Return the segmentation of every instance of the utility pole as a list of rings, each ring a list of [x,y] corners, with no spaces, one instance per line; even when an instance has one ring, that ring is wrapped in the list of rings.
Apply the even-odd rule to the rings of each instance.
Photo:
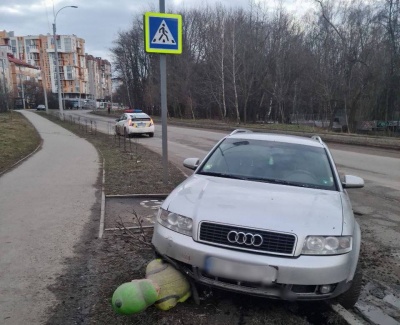
[[[61,87],[60,74],[59,64],[58,57],[58,49],[56,37],[56,20],[58,13],[62,10],[66,8],[79,8],[76,6],[65,6],[60,9],[57,12],[54,17],[53,30],[53,34],[54,46],[55,52],[54,50],[55,55],[56,71],[58,94],[59,107],[61,118],[63,118],[63,107],[61,91],[62,91]],[[53,14],[54,12],[54,6],[53,8]]]
[[[61,117],[62,119],[63,113],[63,106],[62,102],[61,89],[60,72],[58,58],[58,47],[56,37],[56,24],[54,19],[53,27],[53,31],[54,49],[55,50],[54,52],[56,69],[56,73],[57,89],[58,95],[59,109]]]

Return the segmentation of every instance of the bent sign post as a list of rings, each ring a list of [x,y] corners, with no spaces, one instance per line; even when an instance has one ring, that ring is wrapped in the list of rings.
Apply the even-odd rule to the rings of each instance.
[[[160,82],[162,126],[162,134],[163,178],[164,184],[168,184],[168,160],[167,137],[167,91],[166,68],[166,58],[165,54],[182,54],[182,16],[175,14],[165,14],[165,0],[160,0],[160,13],[148,12],[144,15],[144,45],[146,53],[156,53],[160,54]]]

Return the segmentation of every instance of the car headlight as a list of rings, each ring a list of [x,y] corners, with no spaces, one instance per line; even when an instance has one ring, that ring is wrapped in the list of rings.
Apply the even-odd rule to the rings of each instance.
[[[346,253],[352,250],[352,236],[307,236],[305,240],[303,245],[302,254],[311,255],[334,255]]]
[[[169,229],[188,236],[192,236],[192,227],[193,223],[191,218],[185,217],[180,215],[160,208],[158,213],[157,216],[157,220],[160,224]]]

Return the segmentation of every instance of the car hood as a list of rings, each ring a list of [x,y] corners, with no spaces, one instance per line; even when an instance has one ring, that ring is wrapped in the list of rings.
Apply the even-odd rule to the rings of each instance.
[[[170,211],[192,218],[194,222],[194,235],[196,240],[198,224],[202,221],[208,221],[246,227],[293,233],[301,238],[310,235],[329,235],[334,236],[341,235],[343,223],[342,203],[340,192],[266,183],[239,180],[199,175],[194,174],[173,191],[163,204],[163,208],[167,208]]]

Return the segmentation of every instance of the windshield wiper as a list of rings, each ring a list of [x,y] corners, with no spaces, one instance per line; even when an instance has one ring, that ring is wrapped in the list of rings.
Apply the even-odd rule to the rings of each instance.
[[[283,180],[275,179],[269,179],[257,177],[248,177],[247,180],[254,181],[269,183],[286,185],[300,187],[310,188],[317,189],[321,189],[321,186],[314,184],[308,184],[295,182],[291,182]]]
[[[258,177],[248,177],[247,180],[254,181],[269,183],[277,184],[290,185],[296,185],[292,183],[287,181],[277,179],[273,179]]]
[[[235,175],[225,173],[213,172],[204,172],[205,171],[197,173],[201,175],[212,176],[219,177],[235,179],[246,180],[249,179],[246,177]]]
[[[280,179],[271,178],[253,177],[249,177],[247,178],[249,181],[260,182],[275,184],[289,185],[292,186],[303,187],[318,188],[318,186],[310,184],[306,184],[300,183],[290,182]]]

